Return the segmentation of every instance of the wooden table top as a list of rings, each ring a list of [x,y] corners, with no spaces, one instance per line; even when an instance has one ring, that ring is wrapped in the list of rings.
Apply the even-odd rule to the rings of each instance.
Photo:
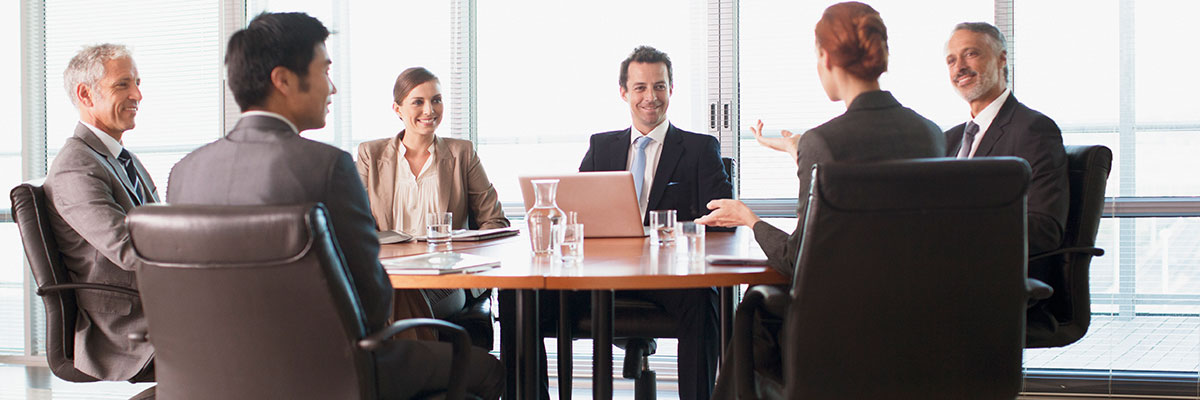
[[[470,274],[451,274],[434,276],[391,274],[390,278],[394,288],[482,288],[495,287],[507,289],[662,289],[731,286],[741,284],[775,284],[786,283],[784,276],[765,266],[715,266],[705,263],[703,257],[690,257],[683,251],[684,243],[663,247],[651,244],[649,238],[594,238],[585,240],[583,263],[575,266],[566,266],[547,257],[532,257],[528,236],[523,231],[517,236],[478,242],[453,242],[452,251],[478,255],[500,259],[501,267]],[[707,232],[706,237],[706,254],[762,257],[762,252],[753,238],[753,231],[740,226],[735,232]],[[427,253],[429,247],[424,243],[403,243],[381,246],[380,259]]]

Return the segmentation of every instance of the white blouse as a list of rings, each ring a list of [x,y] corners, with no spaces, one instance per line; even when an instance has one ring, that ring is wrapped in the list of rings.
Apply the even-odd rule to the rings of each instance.
[[[430,155],[417,176],[414,176],[405,157],[407,149],[400,143],[397,153],[394,205],[395,225],[392,229],[419,236],[425,236],[425,213],[443,211],[438,209],[439,199],[438,195],[439,179],[437,168],[433,167],[435,156],[433,143],[428,148]]]

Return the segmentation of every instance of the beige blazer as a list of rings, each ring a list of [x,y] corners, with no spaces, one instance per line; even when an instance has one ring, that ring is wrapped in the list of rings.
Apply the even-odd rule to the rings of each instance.
[[[458,139],[434,137],[434,163],[439,173],[439,209],[453,213],[454,228],[492,229],[510,226],[510,222],[505,216],[495,188],[490,182],[470,141]],[[391,229],[395,222],[395,200],[396,164],[400,162],[398,150],[405,132],[401,132],[393,138],[380,139],[361,143],[358,148],[357,168],[367,192],[371,210],[379,230]]]

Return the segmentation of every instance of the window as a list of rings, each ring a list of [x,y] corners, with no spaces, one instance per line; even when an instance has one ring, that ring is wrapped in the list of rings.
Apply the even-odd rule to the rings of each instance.
[[[334,95],[325,129],[305,131],[302,136],[335,145],[355,155],[358,143],[368,140],[391,137],[405,128],[392,109],[392,90],[396,77],[407,67],[424,66],[440,78],[447,112],[452,109],[454,100],[450,90],[452,53],[451,26],[451,2],[378,2],[358,3],[336,0],[262,0],[252,3],[247,18],[247,22],[262,11],[283,12],[305,12],[321,21],[332,33],[325,43],[333,63],[330,73],[339,92]],[[439,133],[448,135],[450,115],[446,115]]]
[[[590,134],[628,128],[631,124],[629,105],[620,98],[618,80],[620,63],[639,45],[650,45],[668,54],[672,60],[674,89],[668,109],[668,120],[681,129],[702,133],[707,125],[705,107],[705,3],[693,0],[649,2],[627,0],[599,2],[562,2],[547,0],[511,2],[478,2],[478,152],[502,202],[522,202],[517,177],[522,174],[568,172],[576,171],[586,151]]]
[[[218,61],[219,3],[175,0],[125,2],[120,8],[111,4],[83,1],[56,0],[16,2],[7,14],[9,35],[1,43],[13,54],[25,55],[0,64],[8,79],[0,81],[0,88],[22,96],[9,96],[4,100],[11,120],[22,126],[21,141],[12,140],[0,150],[1,180],[9,189],[22,180],[43,177],[65,140],[73,134],[79,115],[67,96],[61,77],[68,61],[82,46],[107,42],[124,44],[131,49],[141,78],[143,97],[136,127],[123,137],[124,144],[142,159],[163,196],[170,168],[186,153],[220,136],[221,66]],[[6,268],[0,269],[0,318],[10,322],[0,325],[0,355],[37,355],[44,346],[44,315],[39,298],[23,287],[28,275],[22,261],[24,255],[15,224],[0,224]],[[21,145],[29,150],[22,156]],[[31,48],[23,53],[22,45]]]
[[[797,198],[798,186],[795,164],[790,157],[757,144],[748,127],[761,119],[768,136],[779,136],[781,129],[800,134],[845,112],[843,103],[830,101],[824,92],[816,73],[816,53],[814,29],[825,8],[837,1],[821,2],[741,2],[739,12],[740,47],[741,149],[740,162],[741,178],[740,197],[745,198]],[[889,68],[881,77],[881,87],[892,92],[901,103],[946,128],[965,121],[968,114],[967,106],[950,85],[944,60],[945,44],[955,24],[966,21],[992,21],[994,5],[989,1],[962,2],[944,1],[922,3],[920,13],[914,13],[912,3],[904,1],[872,1],[870,5],[879,12],[888,30]]]
[[[6,48],[26,58],[0,63],[0,89],[25,95],[3,99],[10,120],[23,122],[22,145],[11,139],[0,151],[0,183],[40,177],[73,129],[77,116],[62,88],[62,71],[69,57],[84,44],[111,42],[129,44],[140,71],[144,98],[137,128],[126,135],[126,144],[145,161],[163,196],[170,167],[187,152],[222,135],[238,111],[223,91],[220,47],[227,36],[262,10],[308,12],[334,31],[327,42],[337,89],[327,127],[304,135],[354,152],[358,142],[396,135],[403,126],[390,107],[393,80],[404,68],[423,65],[440,77],[446,108],[439,136],[472,138],[502,202],[520,205],[517,175],[575,171],[591,134],[630,127],[629,111],[616,86],[619,64],[637,45],[651,45],[670,54],[674,65],[674,91],[668,117],[678,128],[721,136],[724,155],[739,158],[739,195],[753,206],[768,205],[771,213],[793,215],[798,182],[791,158],[758,145],[746,127],[761,118],[771,136],[786,128],[798,134],[842,113],[844,105],[828,101],[816,78],[813,28],[824,8],[835,1],[812,2],[700,0],[573,2],[548,1],[351,2],[347,0],[125,0],[118,4],[72,0],[24,0],[9,6]],[[1190,16],[1200,13],[1200,4],[1185,0],[1102,0],[1086,4],[1009,0],[911,2],[871,0],[889,28],[890,64],[880,83],[903,103],[946,129],[967,119],[967,106],[948,84],[943,48],[956,22],[989,21],[1008,31],[1014,92],[1022,102],[1052,117],[1062,128],[1066,144],[1103,144],[1114,150],[1115,159],[1107,190],[1115,217],[1103,220],[1097,244],[1108,253],[1092,262],[1093,326],[1088,338],[1067,348],[1026,351],[1025,364],[1030,376],[1088,377],[1110,382],[1097,393],[1195,394],[1200,361],[1200,181],[1188,174],[1200,168],[1200,118],[1199,85],[1188,68],[1200,63],[1200,54],[1188,48]],[[41,305],[26,287],[15,226],[6,222],[0,225],[9,267],[0,270],[0,349],[0,356],[36,354],[43,334]],[[713,98],[733,104],[732,132],[709,126]],[[1159,393],[1111,382],[1134,375],[1185,389]]]

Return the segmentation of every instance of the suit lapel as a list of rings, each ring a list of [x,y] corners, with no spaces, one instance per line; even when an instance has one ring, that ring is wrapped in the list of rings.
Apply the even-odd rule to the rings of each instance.
[[[403,131],[399,135],[388,141],[377,160],[374,161],[380,165],[377,170],[376,185],[384,190],[377,190],[378,204],[372,205],[378,208],[378,215],[385,216],[385,221],[379,221],[379,228],[390,229],[395,225],[395,189],[398,148]]]
[[[610,157],[600,157],[608,163],[605,168],[597,169],[601,171],[625,171],[628,167],[628,162],[629,150],[631,143],[631,127],[620,134],[614,136],[612,141],[605,144],[607,153],[613,155]]]
[[[988,128],[975,152],[975,157],[985,157],[990,155],[993,147],[1005,133],[1004,127],[1010,122],[1017,102],[1014,95],[1010,94],[1008,99],[1004,103]]]
[[[454,170],[455,160],[455,156],[451,154],[447,145],[441,138],[435,137],[435,142],[434,146],[435,152],[434,156],[438,173],[439,188],[438,195],[438,211],[446,211],[450,210],[449,201],[450,197],[455,197],[453,193],[457,179],[452,179]],[[454,215],[455,221],[464,220],[466,216]]]
[[[120,181],[131,201],[133,203],[132,199],[136,198],[136,193],[122,164],[117,160],[116,156],[111,154],[107,146],[86,126],[81,123],[76,126],[75,137],[81,140],[99,155],[103,156],[109,168],[109,172]],[[135,162],[136,168],[143,178],[146,176],[144,169],[139,166],[140,162]]]
[[[156,189],[148,172],[137,156],[131,153],[133,163],[141,181],[142,198],[145,199],[145,203],[157,203],[161,201],[156,194]]]
[[[958,153],[961,147],[962,138],[965,128],[965,123],[954,127],[946,132],[946,147],[947,151],[946,156],[951,157],[955,157]]]
[[[670,125],[664,138],[661,149],[658,164],[656,168],[650,194],[647,205],[647,210],[656,210],[667,185],[670,181],[671,173],[675,168],[681,157],[683,152],[683,148],[682,144],[683,138],[673,125]]]

